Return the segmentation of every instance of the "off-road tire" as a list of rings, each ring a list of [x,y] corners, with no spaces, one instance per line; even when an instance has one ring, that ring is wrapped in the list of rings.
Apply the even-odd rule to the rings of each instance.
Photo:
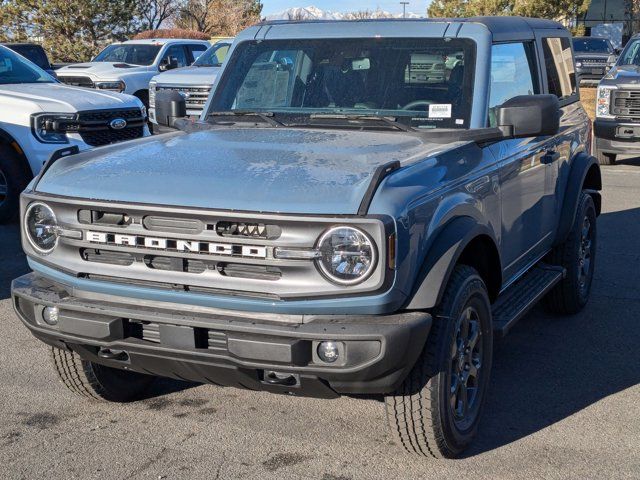
[[[19,198],[20,194],[28,184],[32,177],[22,158],[13,150],[11,146],[4,144],[0,144],[0,224],[8,223],[17,219],[19,212]]]
[[[598,161],[600,165],[615,165],[617,156],[614,154],[610,154],[599,151],[601,150],[596,150],[596,156]]]
[[[455,268],[433,320],[433,324],[422,354],[399,390],[385,397],[387,419],[393,438],[409,453],[438,458],[453,458],[458,456],[475,437],[485,400],[490,375],[493,343],[491,321],[491,308],[486,286],[474,268],[462,265]],[[475,418],[468,428],[461,430],[456,426],[449,406],[451,385],[451,377],[447,374],[452,364],[452,346],[457,337],[456,320],[470,305],[479,310],[482,348],[484,352],[481,365],[481,385]]]
[[[544,300],[545,306],[549,312],[565,315],[575,314],[582,310],[588,301],[593,278],[596,256],[597,241],[596,210],[592,197],[585,192],[581,192],[573,226],[565,242],[555,248],[549,255],[547,261],[553,265],[563,266],[566,270],[566,276],[546,296]],[[583,230],[585,223],[588,219],[591,230],[590,235],[590,272],[586,281],[586,285],[581,284],[580,270],[583,264],[580,263],[583,246]]]
[[[93,400],[111,402],[131,402],[142,398],[154,380],[154,377],[138,373],[108,367],[81,359],[77,354],[50,346],[50,357],[55,370],[61,381],[69,390],[78,395]]]

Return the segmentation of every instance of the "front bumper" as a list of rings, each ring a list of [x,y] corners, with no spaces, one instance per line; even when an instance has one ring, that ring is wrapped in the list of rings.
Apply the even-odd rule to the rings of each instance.
[[[640,153],[640,123],[632,123],[614,119],[597,119],[594,123],[594,130],[596,149],[601,152],[615,154],[635,154]],[[629,131],[625,133],[625,128]]]
[[[418,359],[430,330],[432,319],[428,313],[414,312],[375,316],[315,316],[307,323],[290,323],[267,321],[252,313],[242,317],[225,315],[224,311],[190,310],[161,305],[156,308],[142,307],[135,304],[135,300],[119,297],[104,299],[80,299],[62,286],[32,272],[12,282],[12,298],[16,313],[28,329],[40,340],[53,346],[74,351],[84,359],[116,368],[192,381],[321,398],[334,398],[342,394],[381,394],[393,392],[402,382]],[[319,342],[331,340],[338,343],[339,357],[335,363],[323,363],[316,353]],[[42,309],[54,306],[59,308],[59,322],[54,328],[42,320]]]

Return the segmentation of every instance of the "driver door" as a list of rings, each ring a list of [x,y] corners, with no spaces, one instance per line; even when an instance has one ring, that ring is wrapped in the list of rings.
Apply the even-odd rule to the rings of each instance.
[[[553,195],[548,194],[554,191],[557,178],[557,162],[549,162],[549,154],[553,149],[554,136],[503,140],[494,144],[490,148],[500,163],[500,178],[502,205],[502,233],[501,252],[503,260],[504,277],[507,281],[525,269],[546,252],[552,240],[552,233],[555,223],[555,207]],[[496,126],[495,108],[513,97],[540,93],[541,81],[534,42],[518,42],[493,45],[492,50],[489,125]]]

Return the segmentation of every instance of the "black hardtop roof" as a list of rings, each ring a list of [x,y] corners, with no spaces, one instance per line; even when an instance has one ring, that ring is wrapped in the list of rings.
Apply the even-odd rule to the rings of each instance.
[[[366,22],[374,23],[379,22],[418,22],[441,23],[476,23],[484,25],[492,34],[494,41],[505,41],[521,39],[530,39],[534,38],[534,30],[548,29],[567,30],[562,24],[556,21],[544,19],[513,16],[488,16],[484,17],[452,18],[431,18],[407,19],[397,18],[350,20],[275,20],[262,22],[260,25],[310,24],[321,23],[333,23]]]

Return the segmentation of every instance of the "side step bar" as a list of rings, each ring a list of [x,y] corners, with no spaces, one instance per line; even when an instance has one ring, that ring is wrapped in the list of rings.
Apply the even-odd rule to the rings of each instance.
[[[540,263],[502,293],[492,308],[494,334],[498,337],[504,337],[513,326],[533,307],[566,275],[566,270],[561,267]]]

